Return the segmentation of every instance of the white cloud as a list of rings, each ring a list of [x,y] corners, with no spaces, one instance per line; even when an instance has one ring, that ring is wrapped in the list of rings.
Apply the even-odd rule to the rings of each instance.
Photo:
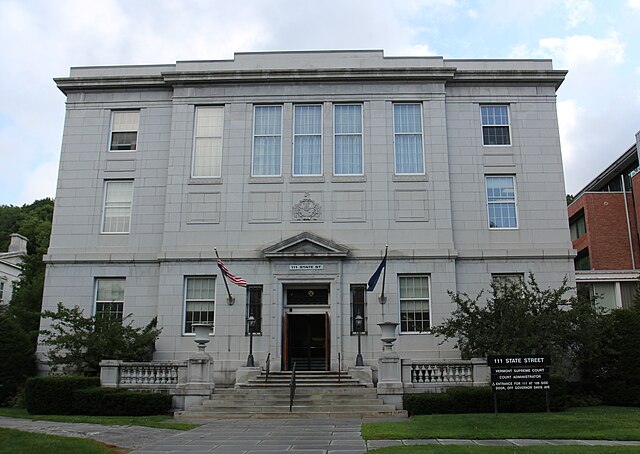
[[[567,28],[573,28],[584,23],[590,24],[594,22],[596,15],[593,5],[590,0],[565,0],[565,6],[568,15]]]
[[[534,53],[540,56],[545,55],[553,57],[556,62],[567,67],[572,68],[594,63],[607,65],[614,64],[618,64],[624,62],[625,48],[625,44],[622,42],[618,33],[612,32],[607,38],[599,39],[592,36],[584,35],[576,35],[565,38],[548,38],[539,40],[539,50]]]
[[[557,103],[558,120],[560,132],[560,139],[562,148],[563,162],[565,166],[574,164],[576,157],[576,152],[575,145],[570,138],[576,133],[576,129],[578,125],[579,109],[576,104],[576,100],[568,99],[570,100],[561,101]]]
[[[628,6],[633,9],[640,9],[640,0],[628,0]]]

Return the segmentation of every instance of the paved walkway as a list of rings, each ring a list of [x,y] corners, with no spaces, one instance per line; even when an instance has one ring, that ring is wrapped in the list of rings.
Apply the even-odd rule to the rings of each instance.
[[[181,431],[133,426],[108,426],[78,423],[62,423],[0,417],[0,426],[26,431],[93,439],[130,450],[132,454],[176,454],[180,453],[197,454],[264,454],[290,452],[313,454],[362,454],[368,450],[391,446],[427,444],[497,446],[565,445],[600,446],[640,446],[640,441],[570,440],[534,440],[528,439],[482,440],[437,439],[425,440],[376,440],[365,442],[360,435],[360,420],[325,419],[313,420],[265,420],[257,419],[235,420],[200,420],[205,425],[189,431]]]

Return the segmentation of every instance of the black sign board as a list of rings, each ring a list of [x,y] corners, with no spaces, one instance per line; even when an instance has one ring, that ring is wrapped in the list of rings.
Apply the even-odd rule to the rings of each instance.
[[[524,391],[537,390],[548,391],[550,389],[549,378],[549,358],[545,355],[513,355],[511,356],[488,356],[488,364],[491,369],[491,385],[494,392],[494,400],[495,410],[497,414],[497,403],[495,392],[500,391]],[[547,392],[547,410],[549,408]]]

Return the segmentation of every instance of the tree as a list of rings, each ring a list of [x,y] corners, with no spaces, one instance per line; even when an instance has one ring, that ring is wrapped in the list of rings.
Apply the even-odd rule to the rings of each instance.
[[[21,207],[8,206],[4,205],[0,206],[0,243],[5,251],[8,246],[10,233],[18,233],[28,238],[27,249],[27,255],[23,261],[21,274],[9,305],[9,313],[29,335],[29,343],[33,352],[35,352],[37,341],[45,273],[45,265],[41,257],[47,253],[52,222],[54,203],[52,199],[46,198]]]
[[[568,194],[566,196],[566,200],[567,206],[571,204],[574,200],[574,195]]]
[[[111,317],[85,317],[79,307],[68,308],[58,302],[57,311],[44,311],[42,316],[53,320],[50,329],[41,331],[43,343],[51,348],[46,354],[48,358],[47,364],[56,372],[95,375],[99,370],[100,361],[106,359],[118,359],[126,361],[148,361],[152,359],[155,343],[161,331],[157,326],[156,317],[144,327],[132,327],[131,314],[123,319]]]
[[[465,294],[449,293],[457,307],[450,318],[432,330],[438,336],[444,337],[444,341],[454,339],[464,357],[492,355],[545,354],[550,356],[556,372],[570,373],[574,367],[573,356],[579,353],[585,354],[584,340],[589,338],[590,326],[583,324],[583,320],[598,316],[598,311],[592,302],[581,300],[573,296],[565,278],[559,288],[540,289],[533,274],[529,274],[528,280],[509,280],[493,282],[491,292],[483,305],[480,301],[483,292],[472,298]]]
[[[4,405],[10,397],[14,395],[27,378],[35,372],[35,356],[30,344],[28,335],[22,328],[15,318],[8,314],[7,309],[0,309],[0,364],[3,364],[0,368],[0,405]]]

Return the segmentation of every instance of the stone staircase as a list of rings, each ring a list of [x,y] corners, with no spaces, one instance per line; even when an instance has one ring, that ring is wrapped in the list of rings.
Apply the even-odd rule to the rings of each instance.
[[[291,413],[289,409],[291,372],[270,372],[268,379],[264,373],[235,388],[216,389],[209,399],[188,411],[176,412],[175,418],[205,418],[228,419],[253,418],[354,418],[406,416],[406,411],[396,410],[393,405],[385,404],[377,397],[376,390],[370,385],[362,384],[347,374],[334,372],[305,371],[296,373],[296,386],[294,402]]]

